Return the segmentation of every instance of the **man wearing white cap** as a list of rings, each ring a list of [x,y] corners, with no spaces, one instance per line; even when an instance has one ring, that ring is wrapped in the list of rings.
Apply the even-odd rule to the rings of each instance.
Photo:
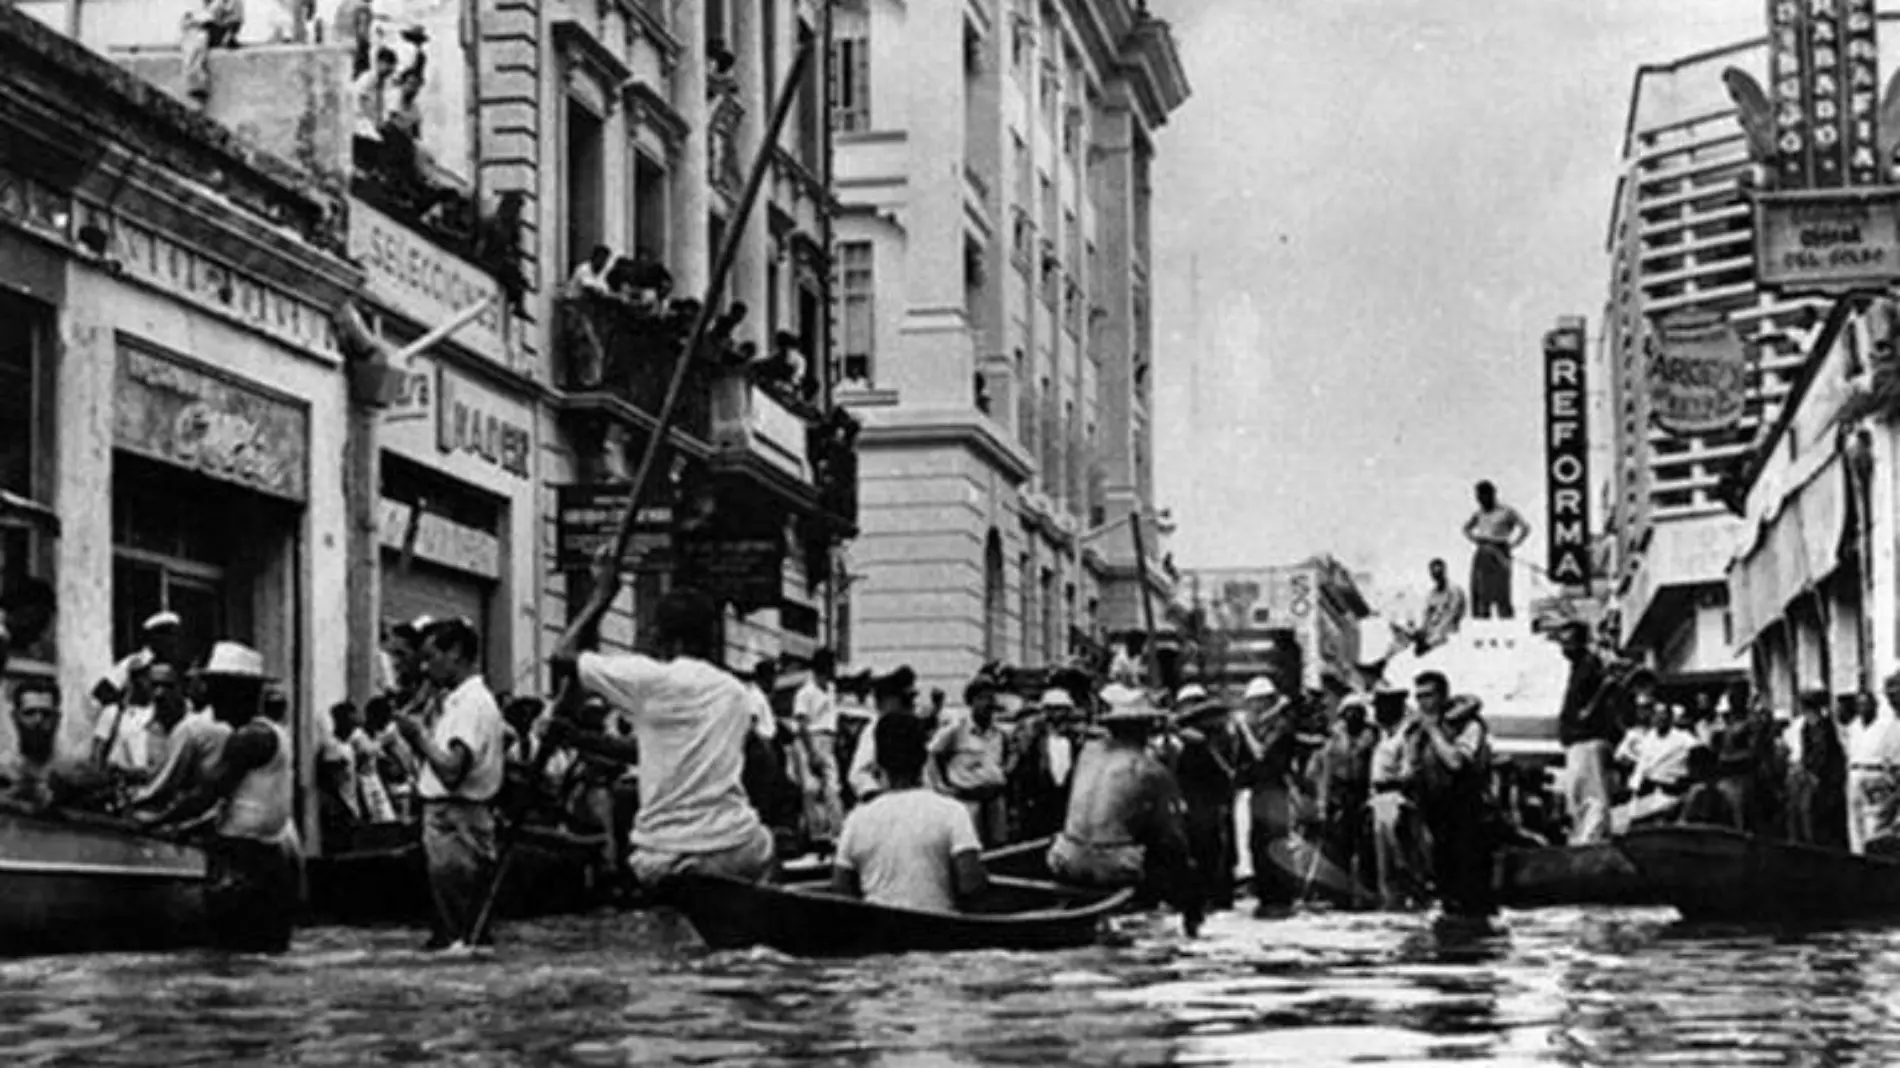
[[[1205,912],[1203,883],[1189,850],[1184,821],[1185,805],[1173,774],[1147,751],[1146,742],[1163,717],[1140,691],[1114,683],[1101,693],[1110,710],[1099,720],[1107,735],[1088,741],[1077,761],[1064,828],[1047,854],[1051,871],[1061,879],[1084,885],[1107,887],[1140,887],[1143,897],[1167,901],[1181,912],[1188,935],[1197,934]]]
[[[140,666],[163,661],[181,669],[179,644],[182,619],[175,612],[164,610],[153,614],[141,624],[141,647],[116,663],[101,677],[93,689],[92,696],[101,708],[121,703],[133,673]]]
[[[1035,704],[1026,708],[1017,728],[1009,771],[1011,795],[1021,820],[1020,834],[1026,839],[1046,838],[1060,831],[1065,816],[1069,785],[1075,761],[1075,745],[1069,734],[1069,725],[1078,713],[1073,697],[1063,688],[1047,689]]]
[[[1257,903],[1261,906],[1289,903],[1301,888],[1277,874],[1280,870],[1272,858],[1272,845],[1291,832],[1294,826],[1292,771],[1298,749],[1297,726],[1288,710],[1288,702],[1270,678],[1259,676],[1250,680],[1242,694],[1246,714],[1239,724],[1241,737],[1248,751],[1250,767],[1244,778],[1249,790],[1249,845]]]

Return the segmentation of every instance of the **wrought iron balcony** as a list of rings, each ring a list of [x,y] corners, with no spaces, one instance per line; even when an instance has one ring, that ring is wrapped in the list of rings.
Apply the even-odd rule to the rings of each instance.
[[[572,397],[600,397],[627,404],[645,422],[656,424],[671,380],[680,359],[693,311],[689,302],[676,302],[664,311],[649,311],[617,298],[589,293],[562,297],[558,302],[559,322],[555,353],[555,385]],[[711,394],[716,361],[704,358],[689,368],[676,405],[674,427],[705,442],[711,439]]]

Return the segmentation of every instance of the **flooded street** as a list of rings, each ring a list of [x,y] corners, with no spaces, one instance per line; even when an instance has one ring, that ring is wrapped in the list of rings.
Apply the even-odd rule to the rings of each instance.
[[[1009,1064],[1153,1065],[1499,1063],[1889,1064],[1900,1058],[1900,936],[1872,930],[1780,939],[1757,932],[1679,932],[1665,911],[1509,913],[1503,935],[1477,941],[1436,934],[1421,916],[1306,915],[1276,922],[1222,915],[1198,942],[1184,943],[1156,919],[1124,921],[1113,946],[1051,955],[979,954],[814,963],[765,952],[708,954],[678,919],[662,914],[602,915],[509,926],[500,953],[486,958],[423,957],[411,931],[307,930],[286,959],[200,956],[44,959],[0,964],[0,1059],[11,1065],[363,1064],[545,1065]]]

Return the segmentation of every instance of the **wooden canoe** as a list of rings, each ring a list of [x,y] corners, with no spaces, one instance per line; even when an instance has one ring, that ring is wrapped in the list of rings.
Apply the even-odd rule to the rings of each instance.
[[[80,814],[41,814],[0,807],[0,956],[159,950],[206,946],[214,940],[205,893],[209,882],[209,855],[200,847],[146,833],[128,822]]]
[[[764,946],[798,956],[838,956],[993,949],[1042,950],[1084,946],[1095,942],[1105,919],[1133,900],[1133,890],[1095,891],[1035,881],[993,876],[989,890],[970,912],[948,913],[876,905],[809,887],[770,886],[710,875],[685,875],[669,881],[660,900],[683,913],[710,948],[727,949]]]
[[[1530,848],[1508,848],[1500,851],[1496,859],[1494,884],[1499,905],[1517,909],[1589,905],[1661,905],[1667,903],[1655,885],[1645,878],[1614,840],[1583,845]]]
[[[1635,829],[1619,840],[1624,852],[1646,880],[1688,920],[1701,921],[1824,923],[1852,919],[1900,916],[1900,860],[1858,855],[1834,848],[1768,839],[1723,827],[1680,825]]]
[[[339,850],[307,861],[308,886],[307,914],[316,922],[370,925],[422,922],[432,908],[418,824],[377,824],[360,830]],[[518,918],[584,911],[605,900],[601,876],[605,868],[601,840],[536,826],[502,831],[502,835],[520,837],[519,851],[497,905],[499,916]]]

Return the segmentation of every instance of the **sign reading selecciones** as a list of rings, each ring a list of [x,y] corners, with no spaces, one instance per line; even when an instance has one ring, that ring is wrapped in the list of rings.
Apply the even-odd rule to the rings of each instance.
[[[1565,317],[1544,339],[1547,507],[1547,571],[1552,581],[1563,584],[1585,585],[1590,579],[1589,495],[1583,319]]]
[[[1647,322],[1644,337],[1646,377],[1650,385],[1652,421],[1671,434],[1689,435],[1713,432],[1734,426],[1744,413],[1748,380],[1748,362],[1742,338],[1723,313],[1685,309]]]
[[[1843,294],[1856,291],[1883,288],[1900,279],[1900,186],[1892,188],[1760,194],[1756,199],[1756,254],[1759,283],[1786,293]]]
[[[492,298],[488,307],[472,323],[453,334],[453,341],[507,369],[518,370],[504,334],[503,301],[495,278],[472,264],[442,249],[359,200],[351,200],[349,216],[349,251],[365,268],[367,288],[372,298],[429,330],[481,299]]]
[[[630,499],[629,482],[556,485],[556,569],[563,571],[588,571],[599,551],[612,544],[618,532],[618,525]],[[636,517],[627,559],[638,570],[671,554],[674,513],[671,505],[645,505]]]
[[[278,399],[182,361],[123,344],[118,348],[113,432],[116,447],[272,495],[301,502],[307,498],[308,413],[301,405]]]

